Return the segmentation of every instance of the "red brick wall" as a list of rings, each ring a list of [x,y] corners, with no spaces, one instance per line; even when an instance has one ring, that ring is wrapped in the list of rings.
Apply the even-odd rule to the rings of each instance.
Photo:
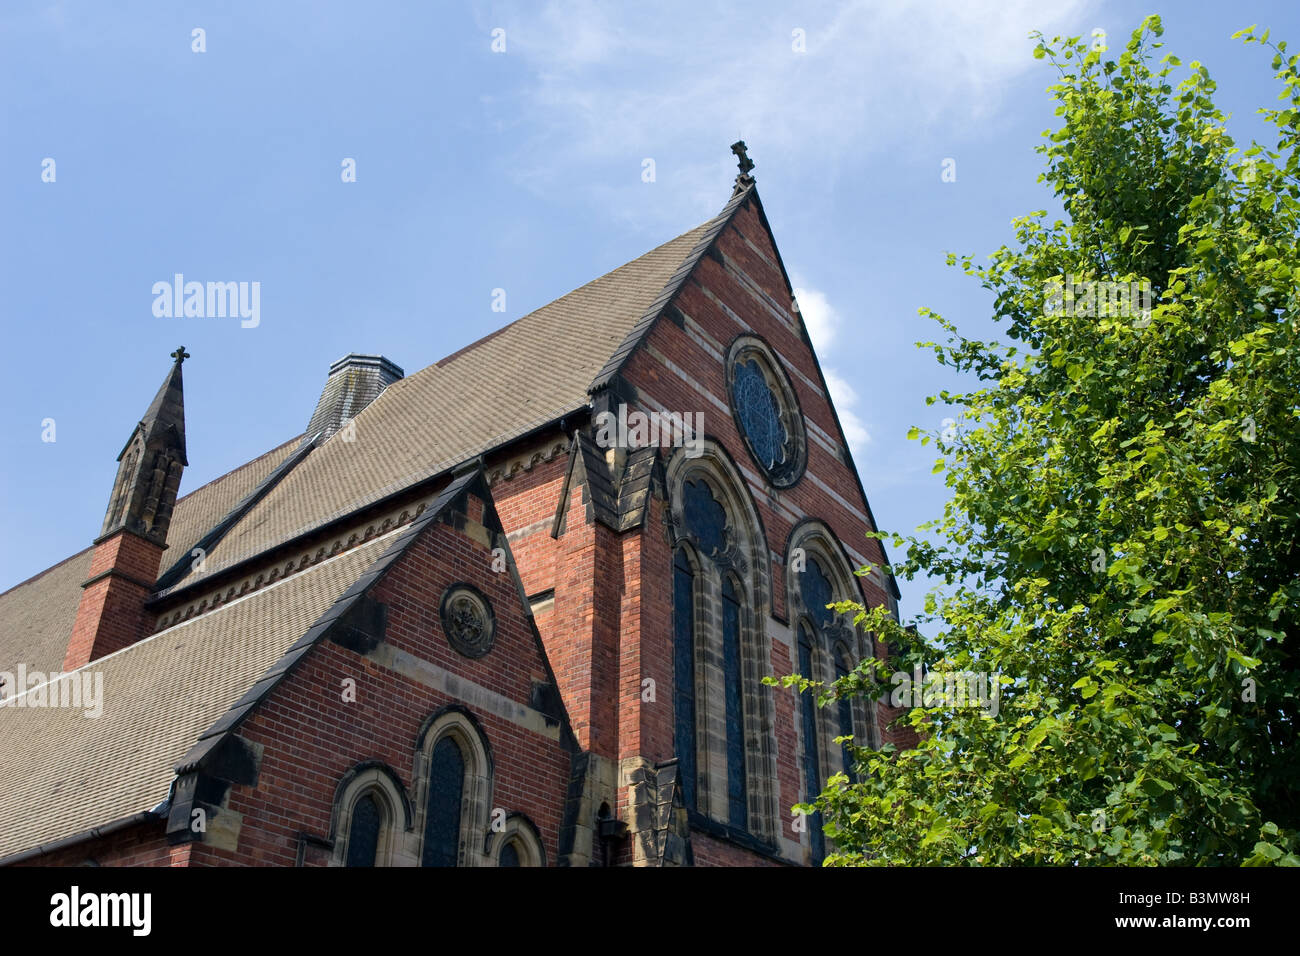
[[[697,830],[692,832],[690,839],[695,866],[781,866],[780,862],[703,833]]]
[[[299,830],[324,839],[328,833],[336,788],[343,775],[361,761],[379,759],[396,771],[412,802],[416,738],[425,720],[442,706],[459,701],[326,639],[277,687],[238,731],[245,739],[264,747],[257,787],[233,786],[229,808],[244,815],[237,851],[198,844],[196,863],[294,865]],[[436,520],[370,593],[388,606],[387,643],[520,703],[528,704],[533,680],[545,680],[545,668],[510,574],[493,573],[489,547]],[[491,806],[526,813],[540,831],[549,861],[554,862],[571,757],[558,743],[492,713],[470,707],[488,739],[494,770]],[[446,587],[458,582],[470,582],[490,599],[497,619],[493,650],[474,661],[454,651],[443,635],[438,608]],[[342,701],[343,679],[356,679],[356,702]],[[482,515],[481,501],[469,511]]]
[[[65,671],[78,668],[89,662],[130,645],[144,636],[146,619],[144,603],[151,589],[114,574],[99,579],[83,590],[63,665]],[[120,531],[96,546],[92,556],[88,579],[112,569],[138,581],[151,583],[157,579],[163,548],[155,543],[128,531]]]
[[[677,324],[662,319],[625,367],[624,376],[650,404],[675,412],[702,412],[706,434],[723,445],[741,471],[761,519],[769,552],[784,556],[790,532],[804,515],[822,520],[843,544],[876,563],[884,559],[879,543],[863,537],[870,528],[856,478],[843,460],[807,434],[807,471],[793,487],[777,492],[782,509],[774,507],[763,484],[756,484],[744,473],[760,474],[731,416],[702,393],[707,392],[729,408],[725,363]],[[778,320],[730,270],[709,256],[703,257],[674,302],[718,344],[724,354],[737,334],[759,334],[778,355],[805,418],[837,443],[842,442],[813,354],[802,335],[773,248],[754,204],[740,209],[716,242],[725,259],[746,273],[789,321]],[[647,522],[641,549],[643,578],[625,581],[623,640],[638,639],[640,646],[624,649],[624,661],[639,662],[648,676],[657,676],[659,701],[669,703],[660,709],[635,707],[630,676],[623,684],[625,718],[634,710],[641,715],[643,753],[657,760],[671,754],[671,624],[669,559],[659,523]],[[775,696],[779,798],[784,835],[797,840],[788,808],[802,798],[794,692],[777,690]],[[771,561],[772,615],[783,620],[787,617],[786,573],[781,561]],[[728,862],[721,840],[705,837],[707,849],[696,848],[696,862]],[[787,674],[795,668],[786,649],[774,641],[770,674]],[[871,606],[887,603],[886,594],[874,583],[858,577],[863,599]],[[737,322],[715,299],[740,317]],[[664,359],[693,381],[685,381]],[[629,745],[637,737],[624,733]],[[660,727],[659,714],[669,721]]]
[[[25,862],[25,866],[82,866],[92,862],[104,867],[121,866],[188,866],[191,850],[191,845],[168,846],[164,833],[165,821],[157,820],[129,827],[112,834],[72,846]]]
[[[502,523],[511,538],[510,546],[527,594],[535,594],[554,586],[557,570],[558,544],[550,534],[569,459],[568,454],[559,454],[551,462],[541,462],[527,472],[519,472],[513,477],[496,481],[491,488],[494,503]],[[543,445],[551,444],[559,437],[558,433],[547,438]]]

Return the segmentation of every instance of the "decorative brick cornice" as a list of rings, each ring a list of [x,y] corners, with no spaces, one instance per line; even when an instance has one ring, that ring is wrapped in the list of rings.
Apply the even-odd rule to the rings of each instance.
[[[196,595],[190,600],[160,614],[155,623],[154,632],[160,631],[223,606],[231,601],[303,571],[325,560],[364,544],[378,536],[419,519],[440,495],[434,493],[424,500],[391,509],[388,513],[338,532],[332,539],[325,539],[315,545],[303,548],[300,556],[278,559],[249,572],[240,578]]]
[[[527,473],[541,463],[549,463],[561,454],[567,453],[569,444],[568,436],[562,436],[526,452],[511,457],[487,470],[487,479],[490,487],[503,480],[510,480],[522,473]]]

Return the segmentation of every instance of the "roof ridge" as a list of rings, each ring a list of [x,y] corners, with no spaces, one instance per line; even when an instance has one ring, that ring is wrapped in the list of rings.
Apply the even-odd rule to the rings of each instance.
[[[200,491],[229,477],[237,471],[255,463],[271,455],[277,451],[297,441],[301,441],[303,434],[299,434],[246,461],[231,468],[222,474],[213,478],[182,496],[178,497],[176,504],[178,505],[183,501]]]
[[[179,556],[154,582],[154,596],[161,596],[182,578],[196,549],[205,555],[216,547],[228,532],[250,510],[316,447],[320,432],[301,444],[275,467],[250,491],[196,541],[188,552]]]
[[[454,476],[422,516],[407,525],[392,529],[384,537],[393,536],[393,540],[349,585],[308,628],[240,697],[236,698],[214,723],[199,734],[191,748],[173,767],[178,776],[194,769],[219,745],[219,739],[233,734],[245,717],[261,703],[263,699],[283,681],[301,659],[308,655],[387,573],[394,563],[400,560],[431,524],[474,483],[484,481],[480,462]],[[370,544],[383,539],[375,537]]]

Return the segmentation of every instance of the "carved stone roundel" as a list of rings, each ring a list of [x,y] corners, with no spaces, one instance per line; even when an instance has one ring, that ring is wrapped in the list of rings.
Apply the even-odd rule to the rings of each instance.
[[[441,618],[444,631],[451,646],[462,655],[472,658],[484,657],[491,650],[494,638],[495,626],[494,614],[486,597],[469,585],[455,585],[446,592],[441,603]]]

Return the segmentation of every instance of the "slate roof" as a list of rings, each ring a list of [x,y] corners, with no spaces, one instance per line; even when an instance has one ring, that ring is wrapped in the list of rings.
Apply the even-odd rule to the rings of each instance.
[[[162,573],[219,530],[225,531],[208,556],[204,577],[448,469],[587,405],[593,378],[647,328],[648,313],[669,283],[679,283],[699,255],[711,221],[678,237],[388,388],[355,418],[355,442],[339,433],[311,448],[297,437],[177,501]],[[78,708],[15,708],[11,688],[0,721],[0,858],[152,809],[166,800],[175,765],[215,729],[285,656],[336,601],[363,591],[375,578],[367,572],[384,551],[414,537],[396,531],[165,630],[73,673],[103,673],[103,716],[91,720]],[[18,661],[47,672],[60,668],[91,557],[89,549],[0,595],[0,670],[14,670]],[[530,388],[517,387],[526,369]],[[191,572],[179,585],[201,577]]]
[[[156,807],[166,800],[176,765],[200,736],[284,654],[399,535],[395,531],[234,601],[209,613],[181,623],[75,671],[63,681],[88,672],[103,674],[102,715],[93,719],[77,708],[19,707],[9,698],[0,709],[0,858]]]
[[[535,311],[453,355],[390,385],[354,419],[354,440],[345,442],[345,432],[334,434],[296,467],[239,522],[208,557],[203,574],[191,572],[181,583],[191,584],[374,502],[588,405],[588,387],[691,253],[711,223],[706,223]],[[518,387],[526,373],[528,389]]]
[[[92,548],[88,548],[0,595],[0,671],[14,672],[20,661],[30,670],[55,671],[61,667],[81,596],[81,585],[88,577]],[[298,437],[178,499],[168,533],[168,547],[163,556],[164,569],[179,556],[189,554],[195,543],[294,450]]]

